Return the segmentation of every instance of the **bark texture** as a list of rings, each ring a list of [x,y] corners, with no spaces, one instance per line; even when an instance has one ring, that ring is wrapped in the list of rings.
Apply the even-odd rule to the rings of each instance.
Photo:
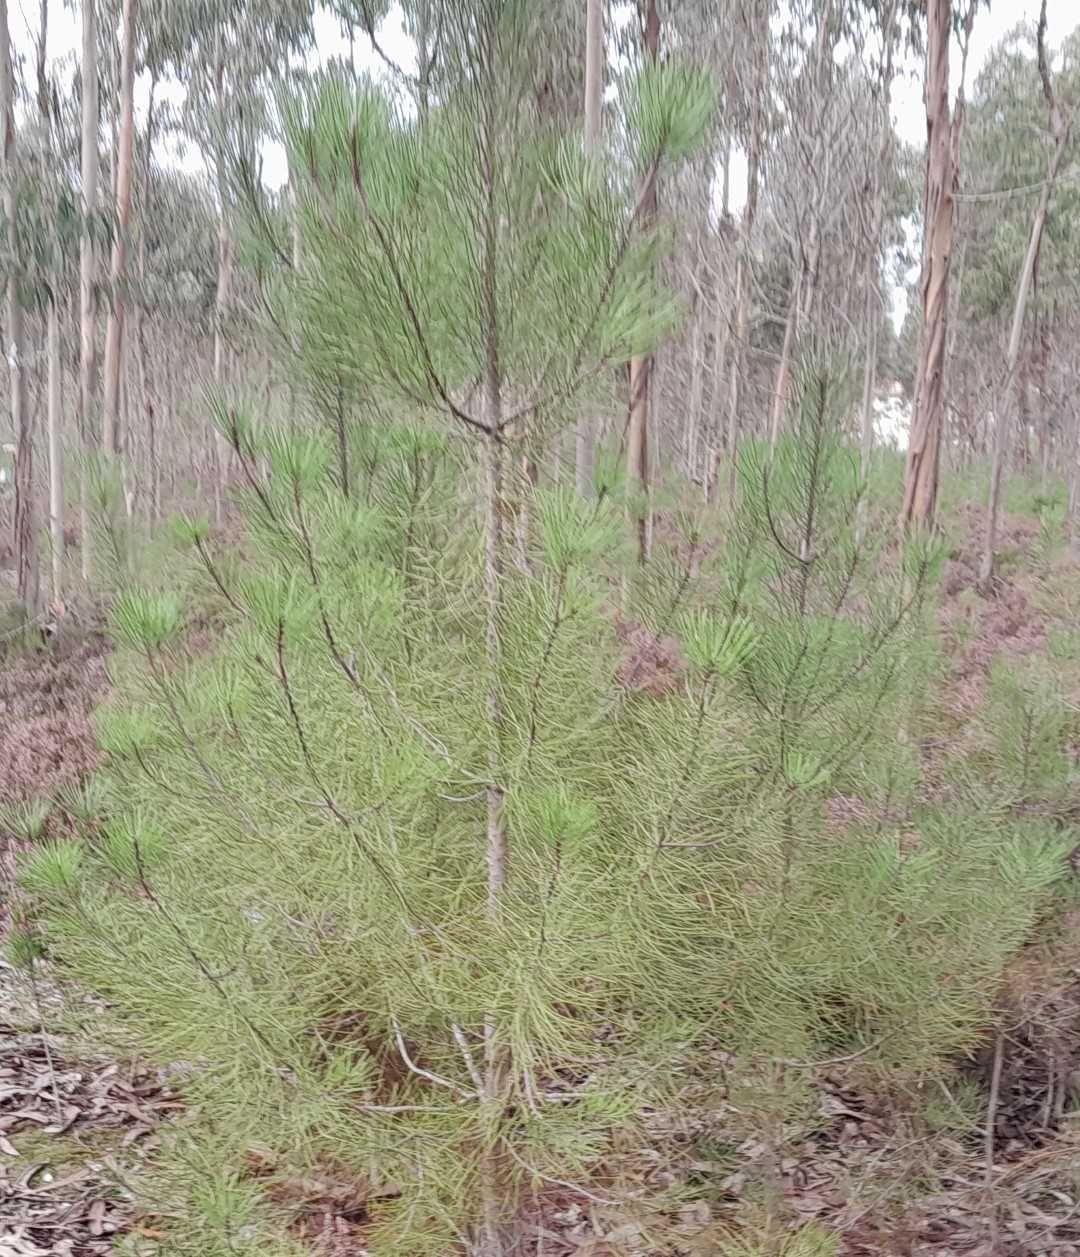
[[[648,510],[649,470],[649,414],[653,357],[649,355],[631,359],[629,370],[629,410],[627,432],[627,469],[629,486],[635,500],[633,506],[639,561],[643,563],[647,560],[649,547]],[[641,14],[643,47],[646,60],[654,65],[659,58],[660,24],[656,0],[643,0]],[[656,171],[653,167],[645,176],[647,182],[639,197],[642,221],[647,223],[655,216],[657,204]]]
[[[10,263],[6,286],[6,353],[8,360],[11,395],[11,417],[16,446],[14,476],[14,545],[17,597],[31,615],[36,615],[40,598],[38,565],[36,508],[33,489],[33,446],[34,424],[28,396],[24,314],[21,297],[19,268],[20,248],[17,218],[18,198],[18,175],[13,70],[9,29],[7,0],[0,0],[0,108],[3,112],[3,204],[6,221]]]
[[[587,155],[596,155],[600,140],[604,78],[604,39],[603,0],[586,0],[586,41],[584,119],[584,148]],[[593,477],[595,426],[593,419],[586,414],[578,420],[575,437],[575,466],[577,491],[585,496],[590,490]]]
[[[135,34],[138,0],[124,0],[123,9],[120,84],[120,115],[116,162],[116,189],[115,235],[110,270],[111,305],[107,325],[105,350],[102,443],[106,454],[119,454],[121,448],[120,417],[120,381],[126,304],[124,285],[130,217],[134,150],[134,82]]]
[[[932,525],[936,509],[944,403],[949,272],[954,232],[954,153],[949,100],[949,45],[952,22],[952,0],[928,0],[925,99],[927,123],[927,154],[921,294],[923,320],[920,337],[915,398],[907,456],[900,522],[906,528]]]
[[[97,213],[100,157],[98,144],[99,112],[96,0],[82,0],[81,119],[81,215],[79,312],[80,324],[79,396],[79,421],[80,441],[84,455],[88,454],[94,443],[93,412],[96,368],[96,313],[95,286],[97,274],[97,258],[92,221]],[[86,484],[80,485],[80,521],[82,573],[85,581],[90,577],[90,543]]]

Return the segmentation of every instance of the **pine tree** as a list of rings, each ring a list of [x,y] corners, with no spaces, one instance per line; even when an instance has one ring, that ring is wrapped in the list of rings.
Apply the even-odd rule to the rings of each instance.
[[[999,815],[913,814],[914,755],[896,747],[914,723],[928,631],[920,613],[940,553],[922,537],[895,551],[854,539],[860,471],[838,440],[849,397],[830,369],[808,369],[776,453],[747,449],[743,526],[707,555],[695,520],[680,521],[690,542],[632,591],[656,634],[675,634],[682,654],[670,693],[656,698],[622,667],[611,594],[635,563],[611,483],[587,500],[568,487],[512,484],[509,469],[575,416],[572,400],[594,372],[648,352],[675,315],[653,280],[662,243],[637,214],[642,175],[692,148],[707,115],[706,85],[676,64],[649,68],[629,103],[624,166],[601,172],[572,138],[545,129],[514,66],[531,39],[534,5],[487,2],[454,8],[426,116],[398,117],[383,93],[325,74],[283,106],[303,264],[293,269],[288,217],[238,168],[252,220],[245,245],[300,387],[367,395],[380,416],[333,433],[268,421],[240,395],[214,401],[241,480],[242,541],[226,545],[197,517],[182,522],[169,564],[128,580],[112,606],[115,695],[99,720],[107,768],[81,808],[86,841],[45,844],[22,869],[51,956],[101,995],[109,1020],[157,1061],[182,1063],[193,1111],[162,1151],[157,1188],[176,1254],[297,1253],[286,1185],[332,1165],[362,1187],[369,1249],[381,1255],[509,1254],[530,1242],[524,1202],[548,1189],[621,1198],[619,1144],[641,1147],[645,1113],[678,1105],[695,1050],[720,1048],[780,1155],[815,1061],[838,1054],[914,1076],[979,1035],[1002,964],[1023,938],[1060,863],[1060,845]],[[875,817],[839,835],[829,826],[829,802],[846,791],[868,799]],[[508,515],[530,494],[524,565],[509,561]],[[208,652],[189,642],[192,608],[213,617],[219,635]],[[680,1197],[660,1186],[632,1199],[661,1219]]]

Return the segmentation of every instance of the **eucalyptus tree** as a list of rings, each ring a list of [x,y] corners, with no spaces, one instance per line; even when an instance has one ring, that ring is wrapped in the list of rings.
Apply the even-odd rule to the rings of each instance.
[[[95,378],[97,361],[96,328],[97,284],[97,233],[94,226],[98,208],[98,189],[100,165],[97,0],[83,0],[81,7],[80,109],[81,113],[80,191],[82,227],[80,245],[79,316],[80,334],[79,385],[79,429],[84,465],[93,443]],[[80,520],[82,575],[88,580],[91,549],[85,477],[80,476]]]
[[[791,271],[781,350],[776,368],[769,422],[770,443],[775,449],[783,416],[788,404],[788,384],[793,357],[803,325],[814,318],[818,305],[823,239],[841,203],[827,184],[835,170],[848,169],[849,121],[846,110],[831,107],[835,101],[835,51],[844,31],[846,13],[843,0],[824,0],[808,7],[796,4],[789,13],[786,34],[780,45],[786,66],[777,77],[786,124],[783,134],[790,169],[775,180],[776,188],[797,187],[796,210],[787,227]]]
[[[1072,177],[1058,177],[1040,244],[1037,277],[1030,293],[1012,397],[999,397],[1020,275],[1031,236],[1032,217],[1043,189],[1049,156],[1048,116],[1030,27],[1018,27],[991,50],[974,85],[968,120],[958,251],[964,258],[963,281],[954,328],[957,339],[956,409],[965,419],[964,438],[974,452],[992,449],[993,415],[1004,400],[1017,411],[1008,428],[1023,446],[1027,442],[1028,402],[1038,402],[1043,391],[1035,372],[1068,365],[1078,254],[1074,224],[1080,211],[1080,194]],[[1066,105],[1076,97],[1080,32],[1074,32],[1062,45],[1054,76],[1055,92]],[[1048,436],[1062,436],[1060,429],[1048,433],[1055,419],[1049,393],[1038,417],[1040,446],[1049,458]],[[1076,161],[1074,136],[1061,165],[1068,176]],[[1045,361],[1041,350],[1049,338],[1056,351]],[[1044,144],[1027,143],[1029,135],[1045,136]]]
[[[16,92],[7,0],[0,0],[0,111],[3,129],[3,206],[6,223],[8,262],[6,289],[6,353],[10,383],[11,418],[15,441],[15,467],[14,546],[17,597],[31,615],[36,613],[41,593],[37,548],[37,517],[33,465],[35,424],[28,393],[28,370],[22,268],[23,256],[19,230],[20,208],[20,175],[15,104]]]
[[[702,16],[714,35],[709,47],[709,63],[719,68],[724,101],[721,167],[722,191],[720,229],[717,233],[716,306],[712,447],[705,476],[705,496],[712,501],[718,491],[721,454],[727,455],[730,493],[735,489],[740,419],[746,400],[745,382],[749,369],[750,323],[754,294],[754,246],[766,154],[774,126],[773,84],[774,68],[771,52],[771,26],[775,8],[774,0],[741,0],[725,12],[726,24],[713,23],[708,12]],[[731,149],[737,144],[745,154],[747,167],[745,197],[737,226],[729,217]],[[734,253],[733,266],[727,267],[727,252]]]
[[[1070,143],[1075,110],[1080,106],[1080,94],[1069,100],[1062,99],[1062,83],[1055,84],[1046,42],[1047,2],[1042,0],[1036,35],[1036,60],[1043,101],[1048,116],[1046,171],[1041,181],[1025,250],[1017,279],[1004,366],[1005,380],[1002,390],[1003,403],[996,413],[993,460],[984,545],[980,567],[980,581],[988,587],[993,577],[997,531],[1013,399],[1018,393],[1018,380],[1022,338],[1029,297],[1037,269],[1052,196]]]
[[[50,208],[47,246],[48,260],[45,281],[47,381],[47,427],[49,486],[49,527],[53,597],[58,603],[63,593],[64,534],[63,372],[61,358],[61,297],[64,285],[63,262],[60,245],[59,200],[54,197]],[[54,116],[53,89],[47,70],[49,0],[41,0],[36,56],[37,92],[42,149],[47,163],[52,160],[54,148],[54,129],[58,119]],[[44,180],[53,180],[52,172],[43,171]]]
[[[123,0],[116,146],[113,159],[114,199],[113,243],[109,278],[110,306],[107,319],[104,358],[102,445],[105,455],[120,454],[123,439],[120,428],[120,389],[126,306],[125,290],[128,238],[130,223],[134,151],[134,91],[136,48],[136,26],[139,10],[138,0]]]
[[[874,33],[880,43],[874,54],[874,66],[871,82],[871,118],[877,137],[877,149],[868,165],[868,203],[860,220],[865,255],[864,284],[864,324],[865,338],[860,444],[862,472],[865,478],[869,470],[874,438],[873,408],[878,358],[879,331],[885,306],[881,267],[881,255],[890,182],[894,181],[896,140],[892,122],[890,104],[896,57],[900,45],[902,14],[901,0],[883,0],[875,14]]]
[[[902,528],[933,525],[936,510],[944,413],[949,287],[955,227],[955,196],[958,189],[960,140],[964,117],[963,90],[969,45],[979,0],[964,0],[962,14],[960,95],[958,109],[953,117],[949,88],[949,52],[955,17],[953,0],[928,0],[926,10],[926,61],[924,95],[927,123],[926,179],[924,197],[922,271],[920,282],[921,321],[914,404],[908,444],[900,521]]]
[[[235,197],[229,167],[239,153],[254,153],[274,127],[272,85],[284,65],[311,46],[314,2],[309,0],[160,0],[144,13],[143,62],[152,72],[171,72],[187,84],[182,127],[200,151],[210,172],[218,205],[216,284],[213,321],[213,376],[221,384],[228,374],[228,330],[235,270]],[[214,487],[216,516],[221,515],[225,451],[219,446],[216,452],[218,464]]]
[[[627,426],[627,469],[637,541],[639,562],[644,563],[649,555],[649,432],[652,379],[655,361],[651,353],[633,356],[628,364],[629,410]],[[658,63],[660,54],[661,24],[656,0],[641,0],[638,7],[641,37],[641,54],[645,64],[654,68]],[[643,170],[638,195],[638,210],[642,223],[647,227],[654,220],[657,210],[657,167],[650,165]]]
[[[601,0],[586,0],[586,34],[584,102],[584,149],[588,155],[596,157],[600,143],[606,56],[605,39],[604,6]],[[575,468],[576,482],[579,493],[587,494],[592,487],[595,432],[593,422],[583,413],[578,420],[575,445]]]

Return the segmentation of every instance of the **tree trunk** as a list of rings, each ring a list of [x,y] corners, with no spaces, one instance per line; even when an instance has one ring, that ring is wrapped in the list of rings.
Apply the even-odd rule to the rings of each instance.
[[[731,338],[730,321],[723,302],[722,281],[718,278],[715,306],[713,313],[714,341],[711,374],[711,398],[705,415],[712,417],[706,431],[705,463],[703,467],[702,490],[706,504],[712,502],[714,494],[714,484],[719,471],[721,453],[725,436],[722,424],[721,403],[729,343]]]
[[[0,39],[4,40],[0,54],[0,107],[3,111],[3,205],[7,228],[9,258],[6,291],[7,303],[7,352],[11,393],[11,416],[16,445],[14,476],[15,497],[13,546],[16,568],[17,597],[30,615],[36,615],[39,602],[39,575],[36,549],[37,533],[33,476],[33,418],[28,399],[24,317],[19,282],[20,251],[17,220],[18,194],[14,81],[8,20],[7,0],[0,0]]]
[[[81,125],[81,201],[82,223],[80,246],[80,302],[79,433],[84,460],[94,445],[93,405],[96,364],[96,303],[95,299],[96,253],[92,224],[97,208],[99,174],[98,117],[98,80],[96,0],[82,0]],[[86,479],[85,470],[80,478],[80,550],[83,579],[89,581],[91,549]]]
[[[864,483],[869,475],[874,443],[874,399],[882,305],[879,270],[885,206],[885,171],[889,168],[892,150],[893,132],[890,105],[890,94],[893,77],[893,61],[898,3],[892,0],[881,12],[883,55],[878,70],[877,97],[879,137],[877,161],[872,170],[872,202],[865,272],[865,303],[866,333],[861,426],[861,473]],[[859,503],[859,530],[861,534],[865,510],[865,498]]]
[[[861,425],[861,472],[864,482],[869,474],[874,444],[874,392],[880,311],[880,299],[877,291],[876,268],[876,256],[872,256],[867,268],[865,302],[866,332]]]
[[[1070,122],[1057,105],[1049,72],[1045,48],[1047,0],[1042,0],[1038,34],[1038,56],[1054,145],[1047,177],[1043,184],[1033,219],[1027,248],[1018,280],[1005,365],[1005,381],[1000,412],[995,418],[994,447],[986,530],[979,579],[984,589],[989,589],[993,578],[997,530],[999,525],[1010,416],[1016,413],[1014,407],[1019,401],[1019,365],[1026,307],[1037,264],[1050,201],[1070,134]]]
[[[768,37],[768,6],[766,6],[756,34],[747,175],[747,195],[740,228],[735,276],[735,315],[729,369],[725,450],[728,462],[729,496],[734,499],[737,484],[740,389],[746,365],[747,341],[751,294],[751,252],[753,231],[756,221],[764,132],[764,101],[768,72],[768,52],[764,42]],[[711,492],[715,497],[717,476],[711,478]]]
[[[158,519],[160,507],[160,479],[154,396],[154,378],[146,341],[146,327],[147,311],[140,303],[133,310],[134,320],[135,366],[141,405],[128,408],[132,413],[141,411],[143,418],[142,431],[146,444],[145,474],[143,481],[148,517],[153,523]],[[157,78],[155,73],[151,80],[148,103],[143,167],[141,177],[144,194],[148,195],[151,183],[155,119],[155,97]],[[144,232],[140,237],[136,266],[141,289],[145,287],[146,271],[146,240]],[[131,469],[134,475],[134,460]]]
[[[231,284],[233,252],[227,213],[225,164],[219,145],[215,158],[219,211],[217,245],[217,278],[213,319],[214,336],[213,347],[213,379],[219,388],[225,378],[225,344],[224,331]],[[223,435],[215,429],[216,467],[214,481],[214,505],[215,521],[220,525],[223,518],[225,489],[228,471],[229,451]],[[225,112],[224,85],[224,51],[219,33],[215,67],[215,102],[218,118],[223,120]]]
[[[487,912],[492,929],[496,931],[502,918],[510,863],[510,841],[507,827],[504,752],[504,708],[502,686],[505,561],[505,502],[506,444],[503,429],[503,393],[498,286],[500,214],[496,167],[496,146],[498,142],[498,99],[494,78],[495,34],[490,28],[483,31],[480,48],[484,69],[484,93],[479,132],[483,187],[483,240],[481,295],[484,338],[483,416],[486,466],[484,584],[485,614],[487,761],[485,853]],[[483,1151],[480,1175],[482,1226],[479,1248],[484,1257],[503,1257],[505,1250],[505,1222],[508,1215],[507,1182],[498,1136],[508,1103],[507,1087],[511,1066],[509,1047],[500,1045],[495,1014],[486,1012],[482,1100],[493,1141]]]
[[[47,432],[49,479],[49,523],[52,596],[58,604],[63,592],[64,540],[64,504],[62,426],[62,368],[60,352],[59,267],[60,248],[55,226],[55,207],[50,207],[49,249],[50,257],[46,303],[47,409]],[[49,0],[41,0],[37,56],[37,91],[39,112],[46,151],[51,156],[54,148],[51,108],[51,94],[47,71],[47,53]]]
[[[60,348],[60,320],[57,298],[55,292],[50,297],[47,308],[48,405],[49,513],[52,568],[52,593],[55,600],[61,600],[63,589],[64,531],[63,456],[62,433],[62,368]]]
[[[653,361],[650,356],[631,358],[629,370],[629,402],[627,464],[629,487],[632,494],[639,562],[646,563],[649,553],[648,503],[649,483],[649,427],[650,389]],[[656,0],[641,0],[642,31],[645,56],[649,64],[655,64],[659,58],[660,26]],[[654,169],[645,176],[648,182],[641,192],[639,200],[643,222],[648,222],[655,216],[657,205],[656,173]]]
[[[699,421],[704,391],[704,379],[703,312],[699,312],[694,321],[691,337],[690,392],[686,418],[684,445],[687,478],[691,481],[695,479],[698,469],[698,441]]]
[[[124,0],[121,55],[120,96],[120,115],[115,180],[115,233],[110,272],[111,306],[107,323],[105,352],[102,444],[106,454],[119,454],[122,444],[119,424],[122,352],[125,314],[125,295],[123,290],[130,216],[134,145],[134,82],[135,34],[138,0]]]
[[[791,295],[788,313],[786,319],[780,359],[776,371],[770,416],[770,449],[774,451],[778,443],[784,411],[788,403],[788,382],[790,374],[790,366],[799,314],[803,276],[801,270],[797,277]]]
[[[418,95],[418,112],[421,123],[427,122],[430,97],[430,85],[433,55],[431,44],[431,0],[420,0],[418,7],[416,40],[418,69],[417,79]]]
[[[584,125],[584,147],[586,154],[593,157],[597,154],[601,132],[603,90],[604,86],[604,39],[603,0],[586,0],[586,35]],[[589,414],[582,414],[578,419],[575,436],[575,466],[577,491],[584,496],[591,493],[594,467],[595,422]]]
[[[745,363],[746,330],[749,313],[749,285],[747,275],[748,262],[743,252],[745,245],[741,240],[735,270],[735,313],[728,367],[726,410],[726,427],[723,440],[723,445],[728,467],[728,496],[734,498],[737,481],[740,389]],[[719,467],[710,476],[710,501],[714,502],[718,491]]]
[[[904,528],[933,525],[936,507],[943,414],[949,275],[953,236],[954,164],[949,95],[949,44],[952,26],[952,0],[928,0],[927,14],[928,30],[925,87],[924,91],[927,123],[926,189],[924,207],[924,242],[921,284],[923,322],[920,339],[915,402],[908,447],[900,522]]]

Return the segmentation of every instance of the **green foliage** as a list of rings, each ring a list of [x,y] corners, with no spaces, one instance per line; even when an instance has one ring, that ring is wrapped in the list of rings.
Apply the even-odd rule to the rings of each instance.
[[[181,610],[179,600],[175,594],[169,593],[156,594],[139,590],[124,590],[117,597],[111,609],[111,630],[118,641],[151,653],[160,649],[175,636],[181,625]]]
[[[9,932],[5,942],[5,952],[12,967],[21,970],[32,970],[34,965],[44,956],[44,947],[40,936],[30,930],[23,928],[14,928]]]
[[[479,15],[481,24],[498,21],[497,40],[477,39],[464,82],[439,109],[416,121],[400,118],[381,90],[333,70],[321,73],[281,103],[285,141],[297,185],[303,270],[268,269],[287,253],[278,216],[248,181],[248,228],[276,321],[316,393],[331,381],[354,396],[425,407],[473,424],[487,423],[454,397],[485,373],[487,355],[496,347],[500,373],[530,419],[532,438],[564,419],[567,401],[599,367],[649,349],[674,321],[674,305],[653,281],[660,240],[633,212],[635,190],[600,174],[574,136],[559,136],[536,124],[508,68],[527,60],[533,15],[499,4]],[[684,158],[701,139],[711,107],[709,87],[697,73],[670,64],[643,74],[631,111],[632,169]]]
[[[538,119],[521,82],[536,5],[482,4],[448,41],[457,81],[424,116],[403,118],[383,92],[331,70],[280,103],[296,204],[302,266],[289,265],[281,214],[237,161],[254,257],[281,343],[328,425],[281,427],[234,395],[207,399],[238,473],[244,544],[229,550],[196,518],[174,529],[172,562],[137,572],[110,468],[92,487],[114,580],[112,694],[98,721],[107,759],[84,842],[46,842],[24,859],[21,875],[58,963],[97,992],[122,1032],[155,1060],[189,1064],[190,1122],[162,1151],[158,1189],[176,1253],[293,1252],[288,1199],[252,1160],[279,1166],[280,1182],[331,1165],[370,1188],[370,1252],[440,1257],[514,1222],[527,1183],[590,1181],[626,1143],[639,1148],[641,1114],[668,1103],[682,1058],[721,1047],[769,1131],[807,1117],[815,1061],[852,1053],[899,1076],[922,1077],[984,1030],[1001,970],[1029,930],[1063,854],[1057,839],[997,806],[955,813],[916,807],[917,727],[935,656],[927,612],[943,548],[926,536],[895,549],[860,527],[861,473],[839,440],[851,389],[831,365],[810,364],[798,379],[798,409],[778,450],[750,449],[741,471],[741,508],[723,544],[705,536],[703,515],[680,509],[647,572],[626,573],[611,469],[602,463],[595,502],[510,473],[568,418],[586,379],[653,347],[676,313],[654,281],[663,240],[637,213],[639,176],[688,154],[708,122],[708,84],[676,65],[645,71],[623,131],[633,151],[620,171],[604,172]],[[212,608],[218,630],[211,649],[194,653],[185,638],[195,596]],[[671,635],[671,683],[658,696],[640,674]],[[810,1228],[790,1236],[791,1255],[829,1252],[828,1239]],[[487,484],[478,510],[471,440],[482,434]],[[836,823],[834,805],[852,795],[865,809],[858,823]],[[625,585],[630,616],[618,623],[612,591]],[[679,1194],[657,1187],[649,1206],[670,1207]]]
[[[51,807],[47,800],[36,799],[25,802],[0,807],[0,832],[7,832],[23,842],[36,842],[43,834],[49,818]]]
[[[651,588],[654,621],[677,635],[686,664],[677,687],[659,699],[629,683],[610,618],[613,508],[559,491],[536,495],[530,572],[507,571],[501,608],[500,735],[511,872],[496,913],[491,911],[483,853],[490,717],[482,544],[467,486],[443,443],[412,432],[384,433],[364,498],[343,498],[324,450],[307,434],[253,434],[250,456],[265,468],[245,500],[247,562],[237,571],[203,529],[184,530],[220,578],[221,636],[211,653],[185,653],[178,597],[127,590],[114,610],[116,694],[100,717],[108,760],[88,841],[45,843],[23,861],[22,884],[38,905],[51,955],[98,991],[132,1038],[157,1060],[199,1062],[187,1084],[196,1117],[164,1155],[156,1191],[181,1217],[176,1252],[228,1253],[238,1241],[279,1252],[288,1208],[245,1170],[257,1145],[296,1175],[332,1163],[395,1190],[382,1197],[369,1245],[375,1253],[444,1254],[476,1226],[488,1147],[499,1150],[504,1199],[536,1175],[586,1182],[646,1104],[670,1103],[671,1065],[693,1047],[720,1044],[735,1057],[731,1083],[764,1104],[759,1078],[783,1060],[791,1084],[771,1095],[770,1123],[806,1108],[804,1065],[853,1052],[899,1076],[921,1077],[982,1032],[1001,969],[1024,939],[1063,860],[1059,839],[993,808],[891,815],[911,805],[903,742],[929,662],[918,597],[928,598],[938,549],[925,539],[892,560],[855,542],[851,523],[859,482],[832,438],[833,381],[822,371],[806,375],[802,418],[771,464],[752,454],[745,469],[743,526],[691,577],[683,553]],[[513,1098],[497,1113],[476,1098],[491,1035]],[[839,791],[860,796],[870,817],[837,833],[828,809]],[[697,517],[687,512],[679,525],[700,540]]]
[[[63,787],[57,792],[55,800],[57,806],[73,820],[87,826],[93,824],[103,813],[105,805],[105,793],[99,778],[92,777],[78,784],[71,784]]]
[[[20,875],[21,884],[27,892],[47,902],[73,894],[78,891],[83,865],[83,849],[79,843],[73,840],[51,840],[41,845],[25,858]]]
[[[648,65],[639,75],[633,85],[634,97],[628,113],[629,126],[638,146],[640,164],[644,166],[665,156],[677,159],[687,157],[699,147],[710,119],[714,105],[710,81],[703,73],[674,63]]]
[[[698,609],[687,613],[680,620],[680,635],[688,661],[696,668],[710,677],[729,675],[748,660],[754,648],[754,628],[748,621],[738,618],[723,622],[709,612]]]
[[[1000,662],[992,669],[982,721],[992,747],[995,786],[1008,800],[1018,803],[1055,796],[1066,787],[1070,776],[1070,765],[1067,751],[1069,736],[1075,729],[1075,715],[1061,690],[1060,678],[1036,665],[1026,667]]]

